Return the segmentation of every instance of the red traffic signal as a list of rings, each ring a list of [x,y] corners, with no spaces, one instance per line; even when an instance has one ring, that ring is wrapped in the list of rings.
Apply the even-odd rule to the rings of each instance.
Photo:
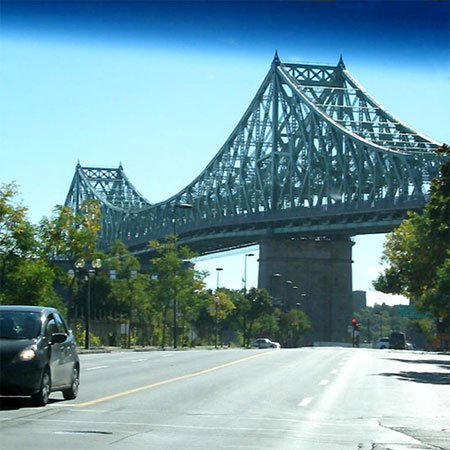
[[[356,319],[353,318],[352,321],[352,325],[355,326],[356,324]]]

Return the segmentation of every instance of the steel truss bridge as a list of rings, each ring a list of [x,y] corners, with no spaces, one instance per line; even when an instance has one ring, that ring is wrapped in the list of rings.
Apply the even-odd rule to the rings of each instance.
[[[253,244],[267,237],[354,235],[389,231],[405,218],[407,210],[421,210],[425,204],[431,179],[438,174],[440,161],[435,151],[440,145],[404,124],[388,112],[368,94],[346,69],[342,57],[336,66],[282,63],[276,53],[270,69],[246,112],[223,146],[199,176],[181,191],[163,202],[152,204],[138,192],[126,176],[122,167],[112,168],[77,167],[65,204],[78,211],[84,200],[93,199],[101,201],[103,217],[101,244],[104,249],[115,239],[123,240],[134,253],[146,252],[148,240],[161,239],[174,232],[174,222],[181,242],[202,254]],[[193,205],[190,209],[179,208],[185,204]]]

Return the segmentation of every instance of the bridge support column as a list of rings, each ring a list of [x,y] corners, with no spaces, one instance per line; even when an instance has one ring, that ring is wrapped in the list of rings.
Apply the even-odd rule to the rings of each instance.
[[[259,287],[267,289],[279,307],[286,310],[297,308],[305,312],[310,318],[313,329],[310,340],[319,341],[347,342],[347,327],[350,323],[352,311],[352,251],[353,241],[348,237],[336,237],[332,238],[303,239],[299,238],[289,239],[270,239],[260,242],[259,277]]]

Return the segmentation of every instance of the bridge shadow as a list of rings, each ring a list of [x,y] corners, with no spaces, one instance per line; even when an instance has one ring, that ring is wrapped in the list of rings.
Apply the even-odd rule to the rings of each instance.
[[[450,385],[450,373],[440,372],[423,372],[403,371],[398,372],[376,374],[380,376],[390,377],[394,377],[398,379],[398,380],[415,382],[425,384]]]
[[[450,359],[446,360],[440,360],[434,359],[426,360],[428,359],[417,360],[413,360],[397,358],[384,358],[388,360],[400,362],[418,364],[428,364],[438,366],[445,369],[450,370]]]
[[[36,408],[29,397],[0,397],[0,411],[17,410],[25,408]],[[49,399],[48,404],[58,403],[65,400],[62,399]]]

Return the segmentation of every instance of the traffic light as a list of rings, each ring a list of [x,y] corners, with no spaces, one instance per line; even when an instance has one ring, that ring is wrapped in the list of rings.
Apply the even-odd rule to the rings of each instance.
[[[352,333],[352,341],[353,347],[359,347],[359,329],[360,325],[357,322],[355,318],[353,318],[352,321],[353,330]]]

